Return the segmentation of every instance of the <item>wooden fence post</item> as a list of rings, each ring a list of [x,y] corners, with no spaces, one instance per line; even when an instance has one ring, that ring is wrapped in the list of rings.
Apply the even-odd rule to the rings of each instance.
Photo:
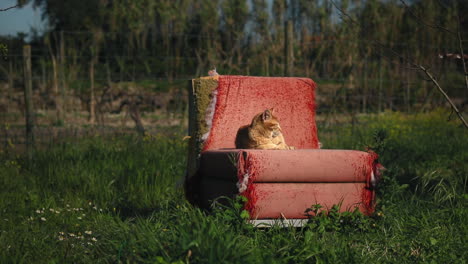
[[[368,66],[368,60],[367,55],[364,59],[363,72],[362,70],[363,76],[363,83],[362,81],[363,86],[362,105],[362,111],[363,113],[367,113],[368,99],[368,80],[367,76]]]
[[[59,92],[58,96],[60,97],[60,105],[59,124],[64,124],[66,117],[66,107],[67,105],[65,101],[65,95],[67,87],[66,86],[67,84],[65,74],[65,45],[64,32],[60,30],[60,35],[59,64],[60,65],[59,72],[59,76],[60,80],[59,85],[60,85]]]
[[[8,82],[7,101],[7,113],[10,113],[11,111],[11,107],[10,102],[12,99],[12,94],[14,90],[13,86],[14,84],[13,69],[12,62],[10,59],[9,64]]]
[[[383,71],[382,73],[383,68],[382,59],[382,55],[380,55],[379,62],[379,77],[378,94],[378,111],[379,113],[382,112],[382,103],[383,99],[382,88],[382,81]]]
[[[31,46],[26,44],[23,48],[23,54],[24,76],[24,95],[26,111],[25,110],[26,128],[26,146],[29,160],[32,160],[33,156],[34,142],[34,116],[32,96],[32,82],[31,59]]]
[[[293,76],[294,59],[293,40],[294,42],[293,29],[293,24],[291,20],[287,20],[285,24],[285,56],[285,65],[284,69],[285,69],[284,75],[287,76]]]
[[[411,113],[410,98],[411,94],[410,93],[410,71],[407,70],[406,73],[406,97],[405,95],[406,100],[406,104],[407,112],[410,113]]]

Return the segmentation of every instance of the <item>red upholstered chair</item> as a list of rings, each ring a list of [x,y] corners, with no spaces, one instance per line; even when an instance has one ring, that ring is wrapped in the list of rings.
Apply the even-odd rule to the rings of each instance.
[[[315,92],[316,84],[309,78],[299,78],[229,76],[218,76],[214,78],[202,78],[192,80],[189,94],[190,107],[189,132],[190,136],[187,177],[185,185],[187,197],[196,204],[207,208],[213,200],[221,196],[244,195],[248,200],[245,208],[249,211],[251,219],[275,219],[279,218],[296,219],[306,218],[305,210],[315,204],[320,204],[325,208],[330,208],[336,204],[341,204],[341,211],[358,209],[365,214],[372,214],[374,203],[374,192],[372,186],[378,173],[377,154],[352,150],[331,150],[319,149],[315,116]],[[271,150],[235,149],[235,138],[238,128],[250,123],[254,115],[271,107],[275,107],[275,114],[279,119],[284,137],[287,144],[296,148],[296,150]]]

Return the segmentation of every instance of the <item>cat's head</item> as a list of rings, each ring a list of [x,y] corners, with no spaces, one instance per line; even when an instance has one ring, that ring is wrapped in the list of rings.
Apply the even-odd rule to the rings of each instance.
[[[279,132],[281,131],[281,127],[280,126],[279,121],[274,115],[274,108],[270,108],[257,115],[254,121],[257,125],[261,125],[264,129],[275,132]]]

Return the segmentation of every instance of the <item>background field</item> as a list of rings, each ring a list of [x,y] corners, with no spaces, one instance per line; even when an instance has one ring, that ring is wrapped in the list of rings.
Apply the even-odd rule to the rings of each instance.
[[[319,126],[319,134],[325,148],[363,149],[367,146],[373,147],[381,156],[381,163],[387,167],[379,192],[377,211],[371,218],[356,213],[344,214],[333,213],[315,218],[304,228],[282,228],[256,229],[242,220],[240,202],[233,201],[230,207],[216,209],[209,214],[191,206],[185,201],[181,187],[185,166],[186,145],[183,127],[161,135],[105,137],[97,135],[58,143],[37,150],[33,160],[15,154],[15,145],[2,149],[0,161],[0,213],[0,263],[126,263],[130,262],[165,263],[408,263],[420,262],[441,263],[466,263],[468,255],[466,249],[468,233],[467,187],[468,167],[468,135],[458,122],[446,121],[449,113],[436,111],[426,114],[410,115],[386,112],[381,114],[358,116],[354,125]]]

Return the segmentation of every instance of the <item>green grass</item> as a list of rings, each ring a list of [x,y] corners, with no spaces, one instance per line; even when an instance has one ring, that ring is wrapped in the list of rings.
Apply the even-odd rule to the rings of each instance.
[[[356,213],[320,215],[303,228],[282,228],[256,229],[243,221],[240,204],[234,200],[231,207],[217,209],[209,215],[185,202],[181,185],[185,170],[186,146],[182,132],[167,136],[148,136],[141,140],[131,137],[106,139],[98,137],[60,144],[37,152],[32,162],[3,150],[0,159],[0,263],[228,263],[466,263],[468,258],[466,247],[468,235],[467,185],[468,165],[468,133],[455,121],[447,122],[447,114],[442,112],[409,116],[395,113],[361,117],[358,125],[319,129],[321,141],[326,148],[364,149],[372,146],[380,155],[380,160],[387,168],[379,191],[378,208],[374,216],[366,217]]]

